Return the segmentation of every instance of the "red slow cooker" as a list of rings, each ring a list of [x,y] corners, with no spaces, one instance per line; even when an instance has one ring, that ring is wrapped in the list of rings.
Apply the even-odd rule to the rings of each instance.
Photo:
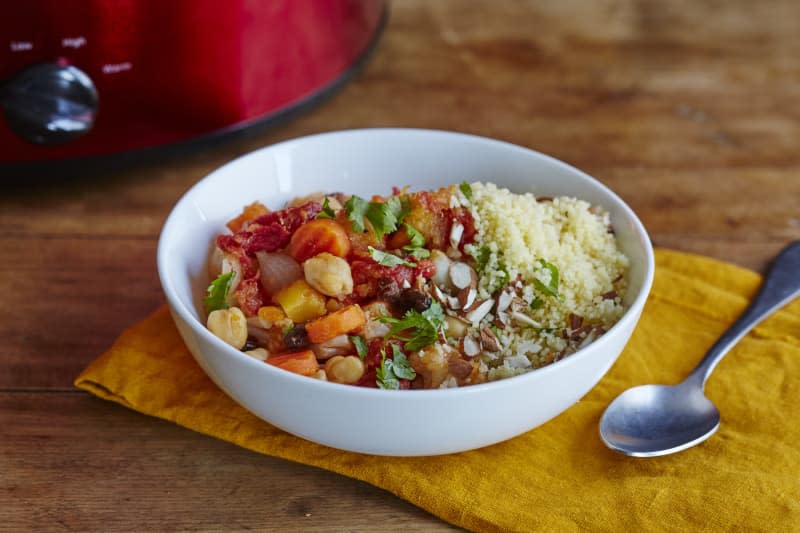
[[[178,0],[29,0],[9,6],[0,22],[0,170],[2,174],[37,168],[64,168],[66,164],[83,168],[101,160],[144,155],[221,138],[245,129],[272,124],[319,101],[351,77],[372,50],[385,23],[385,5],[377,0]]]

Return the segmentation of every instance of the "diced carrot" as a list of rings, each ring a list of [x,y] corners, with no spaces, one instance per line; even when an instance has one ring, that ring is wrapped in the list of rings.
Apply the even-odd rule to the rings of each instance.
[[[347,257],[350,251],[350,242],[344,228],[335,221],[328,219],[317,219],[300,226],[291,237],[288,249],[291,256],[296,260],[301,263],[307,259],[323,252],[327,252],[340,257]]]
[[[356,304],[352,304],[310,322],[305,325],[309,340],[313,343],[321,343],[332,339],[340,335],[353,332],[363,327],[366,323],[366,317],[360,306]]]
[[[259,202],[256,201],[244,207],[242,213],[235,218],[229,221],[226,225],[234,233],[241,230],[245,223],[255,219],[270,212],[268,208]]]
[[[313,351],[309,350],[293,353],[287,353],[270,355],[267,359],[266,362],[284,370],[306,376],[313,376],[320,368],[315,355]]]

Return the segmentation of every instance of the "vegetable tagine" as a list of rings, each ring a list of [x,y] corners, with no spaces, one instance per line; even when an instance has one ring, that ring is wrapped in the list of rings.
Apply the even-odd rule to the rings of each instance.
[[[210,283],[204,302],[209,330],[228,344],[254,358],[287,371],[332,382],[385,389],[446,388],[477,384],[520,374],[564,358],[598,338],[622,316],[628,261],[619,249],[607,212],[576,198],[515,194],[488,183],[464,183],[430,191],[413,192],[395,188],[391,195],[367,198],[339,193],[321,193],[294,200],[276,212],[255,201],[226,225],[231,232],[217,236],[209,263]]]

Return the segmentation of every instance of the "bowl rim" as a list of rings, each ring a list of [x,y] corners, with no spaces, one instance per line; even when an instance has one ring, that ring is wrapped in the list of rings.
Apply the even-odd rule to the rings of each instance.
[[[204,176],[185,191],[169,212],[160,232],[157,247],[157,267],[160,283],[174,318],[178,318],[226,357],[237,358],[242,363],[278,379],[293,381],[311,387],[368,398],[406,398],[410,396],[419,399],[438,397],[454,397],[477,394],[525,385],[526,381],[532,381],[578,364],[608,343],[615,333],[627,327],[628,322],[637,322],[651,290],[654,277],[655,263],[652,242],[643,224],[627,203],[601,181],[568,163],[534,149],[493,138],[449,130],[417,128],[358,128],[323,132],[292,138],[247,152],[216,168]],[[633,227],[643,245],[644,279],[639,292],[618,321],[600,338],[565,358],[518,375],[474,385],[441,389],[411,389],[399,391],[342,384],[313,379],[286,371],[257,360],[232,347],[211,333],[183,302],[169,281],[167,259],[168,238],[177,223],[178,214],[191,199],[196,194],[216,178],[247,160],[260,157],[267,152],[288,148],[292,145],[325,138],[381,134],[414,136],[425,135],[433,137],[457,139],[488,144],[549,162],[590,182],[617,204]]]

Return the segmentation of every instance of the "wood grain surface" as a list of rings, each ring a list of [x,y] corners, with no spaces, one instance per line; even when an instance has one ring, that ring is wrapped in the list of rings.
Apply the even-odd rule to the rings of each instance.
[[[729,1],[562,0],[558,2],[465,0],[401,0],[392,3],[389,24],[371,62],[355,80],[320,107],[276,129],[150,165],[64,181],[58,178],[28,182],[3,174],[0,201],[0,293],[3,303],[0,333],[0,531],[240,531],[447,531],[453,527],[375,487],[324,471],[264,457],[96,399],[72,388],[73,378],[125,328],[152,312],[163,300],[155,268],[156,237],[169,210],[184,191],[214,168],[255,148],[310,133],[355,127],[400,126],[456,130],[494,137],[543,151],[589,172],[620,194],[641,217],[655,245],[708,255],[762,272],[778,250],[800,235],[800,5],[795,0]]]

